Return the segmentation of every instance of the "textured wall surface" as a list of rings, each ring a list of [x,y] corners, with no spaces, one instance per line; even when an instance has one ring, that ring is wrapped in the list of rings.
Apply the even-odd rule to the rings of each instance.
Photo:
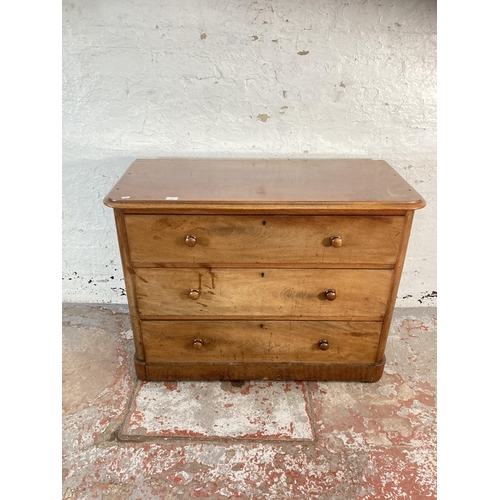
[[[135,158],[173,157],[288,158],[360,157],[386,160],[426,198],[427,208],[417,211],[396,305],[427,306],[436,304],[436,4],[435,0],[355,1],[326,0],[258,1],[229,0],[204,2],[200,0],[79,0],[63,2],[63,300],[69,302],[124,303],[126,299],[112,211],[101,202],[116,180]]]

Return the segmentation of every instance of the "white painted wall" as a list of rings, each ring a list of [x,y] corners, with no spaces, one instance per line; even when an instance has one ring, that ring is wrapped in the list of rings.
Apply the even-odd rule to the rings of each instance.
[[[69,302],[126,303],[126,299],[112,211],[101,203],[104,196],[134,158],[165,157],[273,157],[288,158],[365,157],[388,160],[427,200],[427,207],[416,213],[397,305],[414,306],[435,305],[436,279],[436,1],[426,0],[363,1],[347,0],[205,1],[197,0],[63,0],[63,300]]]

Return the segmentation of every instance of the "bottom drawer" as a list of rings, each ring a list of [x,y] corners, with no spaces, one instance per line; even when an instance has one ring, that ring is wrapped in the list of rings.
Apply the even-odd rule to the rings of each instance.
[[[264,362],[309,363],[375,363],[382,322],[301,321],[186,321],[142,321],[141,326],[147,363],[239,362],[254,363]]]

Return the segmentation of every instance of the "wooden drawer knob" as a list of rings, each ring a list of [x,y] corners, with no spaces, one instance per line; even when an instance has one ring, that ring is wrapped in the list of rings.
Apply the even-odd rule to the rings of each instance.
[[[336,299],[336,294],[335,290],[331,289],[325,291],[325,296],[327,300],[332,301]]]
[[[319,349],[323,350],[324,351],[329,349],[329,344],[328,340],[323,339],[318,342]]]
[[[185,241],[186,245],[192,247],[196,245],[197,241],[197,237],[194,235],[188,235],[185,237]]]
[[[196,289],[191,289],[189,293],[189,297],[194,300],[196,300],[200,297],[201,293],[200,290]]]
[[[201,339],[195,339],[193,342],[193,348],[196,349],[201,349],[204,344],[203,340]]]
[[[343,241],[342,236],[338,235],[334,236],[333,235],[330,239],[331,245],[334,247],[340,247],[343,245]]]

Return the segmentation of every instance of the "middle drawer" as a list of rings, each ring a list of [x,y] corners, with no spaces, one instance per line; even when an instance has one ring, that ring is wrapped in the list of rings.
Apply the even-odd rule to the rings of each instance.
[[[385,313],[393,274],[393,270],[351,269],[266,269],[188,268],[136,268],[134,272],[139,314],[143,318],[182,316],[219,317],[271,317],[344,318],[381,320]]]

